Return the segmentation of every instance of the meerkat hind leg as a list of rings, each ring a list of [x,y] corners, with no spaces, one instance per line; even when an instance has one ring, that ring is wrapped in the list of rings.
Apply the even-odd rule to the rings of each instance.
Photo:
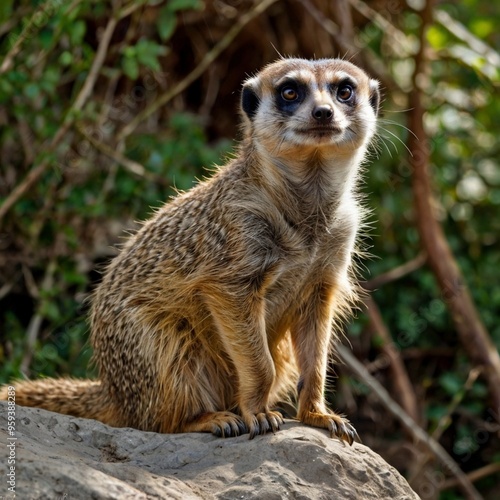
[[[303,423],[315,427],[327,429],[330,433],[330,437],[337,437],[348,442],[351,446],[355,439],[359,439],[357,432],[350,422],[344,417],[333,412],[327,411],[324,413],[319,413],[311,411],[302,412],[300,419]]]
[[[327,366],[328,350],[332,333],[332,322],[333,304],[335,288],[330,284],[319,283],[313,289],[304,305],[301,315],[291,331],[299,368],[301,373],[298,388],[299,404],[298,419],[305,424],[329,430],[331,437],[337,437],[351,444],[357,436],[355,429],[347,419],[327,409],[324,400],[324,394]]]

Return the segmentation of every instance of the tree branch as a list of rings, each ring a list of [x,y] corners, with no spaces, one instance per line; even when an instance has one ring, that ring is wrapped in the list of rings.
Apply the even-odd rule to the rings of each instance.
[[[380,288],[388,283],[395,281],[415,271],[423,266],[427,259],[425,252],[421,252],[413,259],[399,266],[379,275],[372,279],[361,283],[361,285],[364,289],[372,291]]]
[[[81,111],[89,98],[94,87],[105,59],[113,33],[119,20],[142,6],[144,2],[138,2],[129,4],[129,8],[125,8],[117,14],[112,14],[105,28],[92,64],[89,72],[84,83],[73,104],[67,113],[62,124],[56,133],[46,150],[48,154],[53,153],[74,123],[78,112]],[[46,158],[28,172],[26,176],[13,190],[0,206],[0,223],[10,209],[37,181],[51,165],[50,159]]]
[[[26,333],[24,352],[23,358],[19,369],[24,376],[29,377],[30,371],[30,367],[33,356],[35,350],[35,346],[43,320],[43,316],[41,312],[41,308],[45,299],[39,293],[37,310],[30,320]],[[52,289],[54,281],[54,275],[56,271],[56,258],[54,257],[47,266],[40,290],[47,292]]]
[[[386,409],[400,422],[403,427],[414,439],[417,443],[421,443],[426,446],[451,474],[456,478],[457,484],[468,498],[476,500],[482,500],[481,496],[464,473],[441,445],[424,431],[391,397],[387,391],[366,369],[345,346],[340,345],[336,347],[338,355],[352,373],[360,380],[369,387],[378,398]]]
[[[409,159],[412,170],[413,192],[417,225],[422,245],[428,256],[428,261],[440,287],[443,299],[450,312],[460,339],[473,364],[485,367],[484,374],[487,380],[496,419],[500,421],[500,356],[480,318],[466,284],[433,209],[436,204],[434,198],[429,170],[430,158],[430,151],[424,124],[425,109],[422,102],[421,92],[422,82],[428,69],[425,55],[426,45],[425,35],[427,27],[432,21],[432,2],[429,0],[421,14],[422,18],[420,33],[420,50],[415,59],[415,69],[413,77],[413,89],[410,94],[409,128],[414,133],[409,136],[408,147],[412,154]]]
[[[302,4],[306,11],[332,38],[342,53],[343,57],[349,56],[355,62],[366,69],[372,76],[380,80],[384,87],[393,88],[398,88],[398,84],[386,70],[379,58],[369,47],[354,38],[354,32],[348,29],[341,29],[336,23],[326,16],[309,0],[296,0]],[[342,7],[345,13],[347,6],[343,0],[342,1]],[[363,56],[366,52],[369,56]]]
[[[474,367],[470,372],[466,382],[463,388],[455,394],[447,408],[446,412],[440,419],[437,426],[430,436],[437,441],[439,440],[444,432],[449,426],[451,422],[451,416],[459,405],[476,380],[480,373],[480,369]],[[408,480],[411,485],[414,479],[420,477],[418,476],[432,457],[432,455],[428,454],[420,458],[419,459],[413,468],[412,475]]]
[[[373,334],[377,334],[382,340],[381,351],[387,360],[396,397],[399,402],[409,416],[416,421],[420,421],[417,402],[414,390],[399,351],[395,345],[388,329],[384,322],[378,306],[370,295],[364,300],[370,322],[370,326]]]
[[[473,471],[467,474],[469,481],[474,482],[493,474],[500,474],[500,463],[492,463],[487,465]],[[457,482],[456,478],[450,478],[443,483],[440,487],[441,491],[453,488],[457,486]]]

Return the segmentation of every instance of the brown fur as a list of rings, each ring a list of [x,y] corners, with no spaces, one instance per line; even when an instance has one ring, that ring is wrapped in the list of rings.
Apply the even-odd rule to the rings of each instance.
[[[347,420],[326,409],[323,396],[332,325],[338,318],[348,314],[355,298],[351,259],[361,215],[355,193],[358,170],[374,132],[378,101],[378,86],[358,68],[342,60],[319,60],[281,59],[245,82],[242,101],[245,137],[234,160],[209,179],[163,206],[128,242],[112,262],[94,296],[91,317],[91,341],[100,381],[50,380],[16,383],[16,403],[96,419],[108,424],[162,432],[209,431],[225,437],[249,432],[251,436],[279,428],[283,420],[272,406],[292,393],[299,382],[298,418],[305,423],[330,430],[331,434],[352,442],[355,432]],[[281,109],[280,88],[290,80],[301,83],[302,101],[293,111]],[[335,92],[347,78],[354,80],[355,99],[348,104],[340,101]],[[334,121],[319,124],[310,114],[319,105],[330,107]]]

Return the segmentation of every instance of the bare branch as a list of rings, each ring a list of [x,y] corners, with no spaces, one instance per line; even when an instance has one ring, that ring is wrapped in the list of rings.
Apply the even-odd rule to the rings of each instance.
[[[455,411],[456,409],[479,376],[481,370],[477,368],[473,368],[470,372],[462,390],[457,392],[448,406],[446,413],[441,417],[435,429],[431,434],[432,438],[438,441],[441,437],[443,433],[449,426],[451,422],[451,416]],[[413,467],[412,476],[409,480],[410,485],[416,477],[417,479],[421,471],[431,459],[432,455],[428,454],[419,459],[416,465]]]
[[[6,55],[0,67],[0,75],[8,71],[12,66],[15,58],[21,50],[23,44],[31,37],[32,37],[35,31],[41,29],[41,19],[49,19],[49,15],[55,8],[55,2],[48,0],[37,8],[29,20],[24,26],[20,34],[18,35],[11,48]]]
[[[442,464],[456,478],[457,484],[470,499],[481,500],[482,497],[456,463],[439,443],[425,432],[391,397],[387,391],[366,369],[345,346],[339,345],[337,351],[339,356],[351,372],[355,374],[357,378],[369,387],[378,398],[387,410],[399,421],[404,428],[413,438],[416,442],[426,446],[432,453]]]
[[[67,114],[61,126],[56,133],[46,151],[48,153],[52,153],[60,143],[74,122],[77,112],[81,110],[90,96],[105,58],[111,39],[113,33],[118,21],[114,16],[111,16],[104,31],[90,70],[85,82],[74,102]],[[49,167],[51,164],[49,158],[41,161],[38,165],[30,170],[26,176],[13,190],[0,206],[0,224],[6,214],[10,209],[37,181]]]
[[[80,134],[96,149],[107,156],[123,166],[131,173],[140,177],[147,178],[151,178],[151,177],[143,165],[135,161],[131,160],[109,146],[96,139],[90,134],[87,133],[82,126],[77,124],[75,127]]]
[[[44,299],[42,295],[39,299],[39,304],[37,310],[30,320],[26,333],[26,337],[24,351],[24,355],[20,366],[20,370],[25,376],[29,376],[30,366],[33,356],[35,344],[39,334],[43,319],[43,315],[41,313],[41,304]],[[57,267],[55,257],[48,264],[40,289],[44,291],[50,290],[53,286],[54,276]]]
[[[387,19],[376,10],[371,7],[366,3],[360,0],[349,0],[351,5],[366,18],[374,24],[386,35],[391,38],[391,43],[394,48],[398,48],[401,56],[409,56],[411,52],[410,44],[407,37],[404,32],[400,30],[396,27]]]
[[[392,269],[368,281],[360,283],[367,290],[376,290],[389,283],[397,280],[415,271],[420,268],[425,264],[427,257],[425,253],[421,252],[413,259],[400,266]]]
[[[464,26],[455,19],[446,11],[436,9],[433,14],[434,20],[460,40],[464,42],[476,53],[486,58],[488,62],[497,68],[500,68],[500,54],[491,47],[475,36]]]
[[[373,298],[369,295],[365,300],[365,303],[370,321],[370,326],[373,333],[378,335],[382,340],[381,352],[386,357],[391,375],[391,380],[394,385],[394,389],[397,399],[406,412],[416,421],[420,421],[418,410],[417,398],[406,369],[402,360],[400,352],[395,345],[388,329],[384,322],[379,309]]]
[[[468,479],[472,482],[474,482],[491,475],[500,473],[500,463],[491,463],[467,474]],[[441,491],[453,488],[457,486],[457,482],[456,478],[451,478],[446,481],[440,486]]]

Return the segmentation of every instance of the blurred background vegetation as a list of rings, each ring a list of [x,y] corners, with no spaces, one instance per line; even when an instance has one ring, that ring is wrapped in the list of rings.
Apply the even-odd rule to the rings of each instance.
[[[347,337],[355,354],[373,376],[401,403],[387,350],[389,344],[409,383],[404,392],[416,405],[413,416],[428,433],[435,436],[484,498],[497,498],[500,487],[500,412],[487,379],[489,369],[477,364],[458,334],[448,301],[423,250],[412,185],[413,166],[407,146],[413,131],[407,129],[411,106],[408,95],[417,91],[425,109],[423,117],[430,153],[428,168],[433,191],[432,207],[460,269],[489,339],[500,348],[500,119],[500,9],[494,1],[439,2],[426,10],[424,0],[355,0],[334,2],[325,0],[167,0],[98,2],[93,0],[3,0],[0,11],[0,384],[17,377],[90,376],[87,320],[88,298],[123,237],[178,189],[187,189],[234,149],[239,134],[237,113],[241,81],[281,54],[311,58],[345,56],[359,64],[383,83],[384,99],[381,122],[362,189],[371,208],[370,253],[362,278],[373,291],[373,303],[347,327]],[[409,437],[368,386],[337,365],[332,405],[347,413],[364,441],[404,473],[422,498],[463,499],[454,476]],[[425,70],[413,76],[419,57],[426,58]]]

